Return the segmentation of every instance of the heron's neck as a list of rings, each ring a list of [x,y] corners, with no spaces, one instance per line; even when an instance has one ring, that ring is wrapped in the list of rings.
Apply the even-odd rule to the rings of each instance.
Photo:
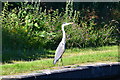
[[[62,40],[65,44],[66,40],[65,42],[66,39],[66,34],[65,36],[64,26],[62,26],[63,37]]]

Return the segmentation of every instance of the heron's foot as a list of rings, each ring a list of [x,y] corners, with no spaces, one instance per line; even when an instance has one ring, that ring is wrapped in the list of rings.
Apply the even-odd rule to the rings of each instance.
[[[71,68],[71,66],[62,66],[65,68]]]

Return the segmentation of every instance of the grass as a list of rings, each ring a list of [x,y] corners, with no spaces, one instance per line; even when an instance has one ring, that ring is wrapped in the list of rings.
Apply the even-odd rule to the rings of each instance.
[[[78,49],[80,48],[67,49],[63,56],[63,62],[64,66],[68,65],[81,64],[85,63],[98,62],[104,62],[108,61],[113,62],[117,62],[118,60],[118,46],[106,46],[104,47],[92,48],[88,48]],[[11,64],[6,63],[2,65],[0,65],[0,69],[2,66],[2,75],[10,75],[22,73],[28,73],[34,71],[36,71],[44,69],[53,69],[53,67],[57,67],[58,66],[58,62],[56,65],[53,65],[53,58],[42,58],[41,60],[29,61],[13,61],[13,63]],[[49,55],[51,54],[47,55],[48,56],[54,56],[53,54]],[[51,51],[49,52],[53,52],[55,51]]]

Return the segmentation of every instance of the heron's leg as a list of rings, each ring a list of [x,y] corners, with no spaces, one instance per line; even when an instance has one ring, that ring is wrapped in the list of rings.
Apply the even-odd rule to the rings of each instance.
[[[63,61],[61,57],[61,62],[63,67]]]
[[[58,62],[58,67],[62,66],[63,68],[63,62],[61,57]],[[62,64],[62,65],[61,66],[61,64]]]
[[[58,60],[58,67],[60,67],[60,60]]]

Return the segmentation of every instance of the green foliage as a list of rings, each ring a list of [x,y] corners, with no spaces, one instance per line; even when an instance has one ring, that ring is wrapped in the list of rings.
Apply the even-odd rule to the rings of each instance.
[[[16,7],[13,9],[8,10],[9,3],[4,3],[4,6],[2,12],[2,21],[3,49],[3,53],[5,49],[5,51],[9,51],[6,53],[10,53],[8,48],[15,50],[14,49],[18,50],[22,49],[23,52],[24,50],[25,49],[44,49],[56,49],[56,48],[60,41],[62,37],[62,35],[61,26],[63,22],[74,22],[74,25],[70,26],[66,26],[65,29],[67,37],[66,47],[68,48],[81,47],[94,47],[108,45],[112,44],[116,44],[117,39],[116,32],[117,25],[115,23],[111,22],[108,23],[102,22],[99,24],[95,22],[97,16],[94,10],[90,11],[89,9],[85,10],[84,9],[80,11],[73,10],[73,2],[67,2],[66,4],[66,8],[65,12],[59,12],[59,10],[58,9],[54,10],[50,10],[48,11],[45,9],[44,11],[41,6],[40,8],[40,3],[31,4],[25,3],[21,3],[21,7]]]

